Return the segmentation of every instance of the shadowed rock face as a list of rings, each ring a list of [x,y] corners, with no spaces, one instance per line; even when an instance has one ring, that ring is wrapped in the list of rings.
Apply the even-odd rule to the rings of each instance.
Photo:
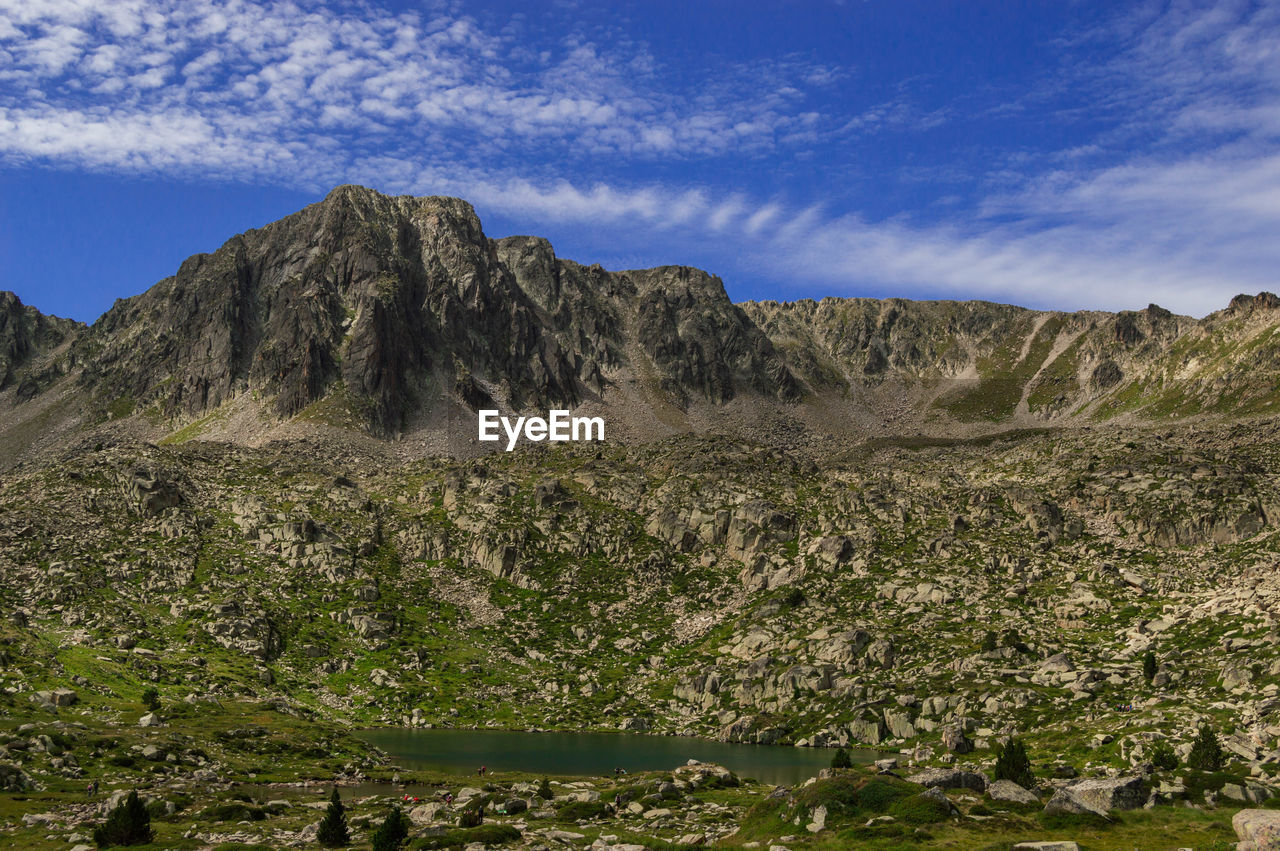
[[[323,202],[266,227],[234,238],[213,254],[192,256],[175,275],[138,297],[119,302],[91,328],[100,352],[85,371],[84,383],[107,396],[155,397],[165,409],[190,413],[213,407],[235,394],[257,388],[273,396],[277,414],[291,416],[342,382],[376,427],[394,430],[436,378],[464,365],[472,375],[507,384],[513,405],[575,404],[579,394],[568,355],[540,332],[535,308],[497,258],[469,204],[450,198],[390,198],[353,187],[340,187]]]
[[[0,295],[0,434],[17,421],[29,436],[46,427],[17,409],[61,381],[94,422],[95,410],[148,412],[153,422],[189,419],[247,393],[282,420],[327,397],[337,400],[350,423],[387,435],[463,408],[497,407],[524,412],[590,404],[675,431],[704,429],[732,401],[738,423],[793,418],[810,428],[837,433],[895,429],[945,434],[961,429],[1107,418],[1121,414],[1182,417],[1202,413],[1272,413],[1280,408],[1280,301],[1268,293],[1236,297],[1228,308],[1198,321],[1152,305],[1140,311],[1060,313],[982,302],[839,299],[731,304],[718,277],[682,265],[614,272],[558,258],[547,240],[526,236],[489,240],[470,205],[452,197],[391,197],[345,185],[315,205],[185,261],[177,272],[139,296],[119,301],[90,328],[25,307],[11,294]]]
[[[0,292],[0,392],[18,383],[17,396],[24,399],[34,396],[42,386],[55,377],[44,370],[23,370],[84,330],[82,323],[42,314],[34,308],[24,305],[12,292]]]
[[[766,337],[729,301],[719,280],[697,270],[673,267],[630,273],[610,273],[557,259],[546,240],[518,236],[497,242],[487,239],[471,206],[457,199],[390,197],[349,185],[335,190],[322,202],[266,227],[233,238],[212,254],[189,257],[175,275],[139,296],[120,301],[94,324],[73,356],[86,387],[105,399],[124,397],[157,403],[165,414],[197,414],[249,389],[267,393],[280,417],[293,415],[341,384],[372,427],[390,432],[444,392],[475,408],[498,400],[513,409],[572,407],[609,385],[608,374],[629,363],[633,343],[650,361],[662,390],[682,405],[696,399],[720,404],[745,391],[794,399],[796,383]]]

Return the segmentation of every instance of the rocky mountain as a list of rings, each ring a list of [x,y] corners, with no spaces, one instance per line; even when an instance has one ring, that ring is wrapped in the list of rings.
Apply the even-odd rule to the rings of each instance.
[[[146,790],[164,842],[306,847],[315,832],[308,782],[390,780],[406,769],[350,734],[355,726],[624,730],[764,744],[879,749],[884,774],[836,772],[809,786],[774,790],[696,766],[638,780],[561,782],[548,798],[524,775],[470,787],[427,771],[413,775],[441,798],[413,810],[416,848],[488,844],[638,848],[720,842],[798,847],[1008,847],[1006,840],[1074,836],[1097,847],[1145,847],[1154,830],[1172,847],[1217,847],[1238,810],[1257,832],[1271,811],[1252,808],[1280,793],[1280,423],[1274,412],[1280,302],[1265,293],[1198,320],[1163,311],[1048,313],[990,303],[849,299],[732,305],[718,279],[684,266],[614,273],[560,259],[541,238],[486,239],[470,207],[454,199],[391,198],[346,186],[294,216],[235,238],[85,327],[0,298],[0,799],[0,843],[61,848],[103,813],[84,801],[86,781]],[[508,454],[467,451],[478,406],[518,411],[558,405],[608,416],[606,445],[524,444]],[[450,831],[460,811],[445,791],[501,822],[497,834]],[[995,778],[1004,747],[1016,739],[1030,751],[1028,774]],[[363,842],[392,796],[355,800]]]
[[[1228,308],[1199,321],[1157,308],[1114,314],[1041,312],[983,302],[834,299],[731,304],[719,279],[688,267],[612,272],[558,258],[547,241],[531,237],[486,238],[471,206],[457,199],[393,197],[346,185],[297,214],[233,238],[212,254],[189,257],[175,274],[139,296],[121,300],[90,327],[43,316],[6,294],[0,323],[0,441],[10,462],[36,445],[60,446],[91,429],[157,439],[200,436],[251,444],[327,427],[403,440],[423,454],[472,450],[473,411],[483,406],[524,413],[562,406],[606,415],[618,440],[641,440],[688,432],[760,435],[805,431],[854,436],[908,432],[945,435],[1068,421],[1274,411],[1277,404],[1277,299],[1269,294],[1235,299]]]

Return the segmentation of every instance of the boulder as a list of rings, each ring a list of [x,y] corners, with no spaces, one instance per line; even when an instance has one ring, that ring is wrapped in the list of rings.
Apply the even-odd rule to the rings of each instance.
[[[1039,798],[1032,792],[1009,780],[998,780],[989,785],[986,792],[992,800],[1012,802],[1022,804],[1039,804]]]
[[[1073,841],[1031,841],[1029,842],[1022,842],[1012,846],[1012,851],[1080,851],[1078,844]]]
[[[930,768],[906,778],[908,782],[919,784],[930,788],[953,789],[970,789],[981,793],[987,788],[987,779],[985,775],[979,772],[974,772],[951,768]]]
[[[162,722],[158,715],[154,713],[147,713],[140,718],[138,723],[140,727],[156,727],[161,726]]]
[[[1041,671],[1049,673],[1062,673],[1075,671],[1075,667],[1065,653],[1058,653],[1047,658],[1040,666]]]
[[[953,816],[960,815],[960,811],[945,794],[940,787],[932,787],[921,793],[918,797],[924,799],[934,801],[947,807],[949,815]]]
[[[78,702],[78,695],[70,689],[63,688],[52,690],[38,691],[33,694],[32,701],[45,708],[72,706]]]
[[[1071,795],[1087,804],[1092,811],[1105,813],[1115,810],[1129,810],[1141,808],[1147,800],[1147,790],[1145,780],[1139,776],[1126,777],[1087,779],[1076,782],[1067,788]]]
[[[437,802],[432,802],[413,807],[407,814],[411,822],[415,825],[426,825],[438,819],[441,811],[445,809],[444,804]]]
[[[21,768],[15,765],[0,763],[0,791],[11,792],[21,792],[29,789],[33,786],[30,779]]]
[[[1259,809],[1243,809],[1236,813],[1232,820],[1232,825],[1240,841],[1237,847],[1238,851],[1280,851],[1280,811]]]
[[[1045,814],[1064,813],[1079,815],[1092,814],[1107,818],[1108,814],[1106,810],[1097,808],[1094,804],[1080,799],[1074,796],[1069,789],[1060,789],[1053,794],[1045,805],[1044,810]]]
[[[959,754],[965,754],[971,752],[974,748],[974,744],[959,726],[949,726],[942,731],[942,743],[949,751]]]
[[[675,779],[691,789],[697,789],[709,784],[713,787],[735,787],[739,786],[739,780],[735,774],[725,767],[717,764],[692,761],[688,764],[677,768],[672,772]]]

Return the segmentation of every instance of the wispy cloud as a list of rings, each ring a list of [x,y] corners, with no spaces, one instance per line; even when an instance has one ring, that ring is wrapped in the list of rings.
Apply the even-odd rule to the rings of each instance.
[[[1052,307],[1141,307],[1151,300],[1193,314],[1220,307],[1233,292],[1277,286],[1280,245],[1280,7],[1243,0],[1147,4],[1053,46],[1062,69],[1005,104],[920,104],[906,88],[890,101],[816,107],[810,92],[853,86],[852,69],[787,57],[687,81],[640,45],[583,31],[531,40],[519,15],[498,29],[461,15],[397,14],[315,2],[227,0],[0,0],[0,160],[129,172],[271,182],[318,190],[340,182],[363,182],[387,191],[463,195],[484,209],[528,221],[612,225],[620,231],[719,245],[726,264],[773,272],[787,297],[812,291],[992,298]],[[737,184],[646,180],[608,170],[609,162],[645,167],[704,161],[750,169],[779,156],[820,153],[875,134],[924,132],[964,117],[1018,115],[1030,104],[1067,124],[1085,109],[1097,128],[1067,145],[993,151],[966,199],[944,191],[949,220],[939,223],[934,204],[889,219],[868,217],[849,196],[787,199],[748,192]],[[953,167],[943,162],[918,166],[928,173]]]
[[[811,125],[778,89],[691,94],[664,88],[642,47],[609,52],[577,35],[532,56],[511,34],[485,32],[470,18],[362,11],[360,17],[325,4],[236,0],[135,0],[106,4],[59,0],[0,0],[0,106],[4,111],[0,153],[8,159],[47,158],[126,168],[171,168],[256,174],[276,173],[278,161],[261,161],[263,145],[312,150],[323,135],[336,136],[345,144],[306,166],[300,159],[289,177],[326,183],[347,166],[343,152],[356,156],[392,144],[401,155],[441,165],[550,144],[581,154],[606,153],[638,157],[700,156],[776,145],[780,137]],[[797,67],[788,72],[797,77],[822,70]],[[73,142],[82,127],[86,141],[79,150]]]

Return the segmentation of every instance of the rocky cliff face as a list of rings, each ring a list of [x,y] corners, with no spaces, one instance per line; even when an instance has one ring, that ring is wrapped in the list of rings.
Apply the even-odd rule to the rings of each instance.
[[[1206,413],[1268,413],[1280,403],[1280,338],[1276,338],[1280,307],[1275,296],[1242,297],[1201,322],[1151,306],[1143,311],[1055,313],[980,302],[837,299],[731,304],[719,279],[687,266],[614,272],[558,258],[547,240],[523,236],[489,240],[471,207],[459,199],[392,197],[347,185],[297,214],[231,239],[214,253],[189,257],[174,276],[115,306],[89,328],[42,315],[8,295],[0,303],[0,432],[42,431],[34,417],[71,416],[70,402],[53,413],[27,402],[58,385],[85,421],[127,419],[154,439],[178,432],[232,404],[250,405],[276,423],[324,421],[381,435],[439,431],[446,416],[491,406],[517,412],[585,406],[636,427],[635,436],[742,428],[756,422],[801,424],[827,433],[916,431],[939,434],[1134,414],[1152,418]],[[226,429],[214,436],[239,442],[240,433]]]
[[[50,355],[82,332],[84,327],[81,323],[42,314],[34,308],[24,305],[12,292],[0,292],[0,393],[13,387],[15,396],[19,401],[29,399],[56,377],[57,371],[46,362]]]

